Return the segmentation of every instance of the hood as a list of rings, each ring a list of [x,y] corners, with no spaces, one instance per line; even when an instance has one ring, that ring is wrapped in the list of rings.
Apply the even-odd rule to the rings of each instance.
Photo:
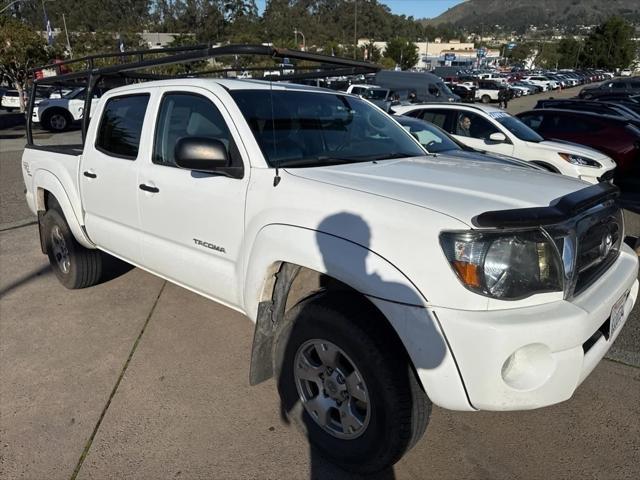
[[[433,156],[350,164],[322,167],[286,169],[291,175],[386,197],[430,209],[453,217],[471,226],[474,217],[486,211],[541,206],[548,206],[553,200],[589,185],[573,178],[550,173],[484,161],[478,161],[446,155]]]
[[[532,163],[512,157],[495,153],[490,153],[480,150],[476,151],[468,150],[449,150],[441,153],[445,155],[456,158],[465,159],[468,161],[491,162],[505,166],[509,166],[525,168],[541,171],[546,171]]]
[[[555,139],[553,140],[547,140],[537,143],[532,143],[531,145],[538,148],[542,148],[549,151],[566,153],[580,155],[597,161],[605,167],[615,167],[615,162],[609,157],[603,153],[595,149],[582,145],[570,142]]]

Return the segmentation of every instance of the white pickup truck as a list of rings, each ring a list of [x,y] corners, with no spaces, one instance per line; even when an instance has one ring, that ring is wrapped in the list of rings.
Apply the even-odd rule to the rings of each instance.
[[[376,472],[396,462],[424,433],[432,404],[458,411],[535,409],[567,400],[600,361],[619,334],[638,296],[638,257],[624,241],[624,224],[611,184],[589,185],[568,177],[516,167],[430,154],[389,115],[356,96],[316,88],[251,80],[175,79],[129,85],[109,90],[95,107],[83,147],[26,147],[22,161],[27,204],[38,215],[42,247],[60,281],[68,288],[90,287],[100,281],[104,261],[114,256],[247,315],[256,325],[250,371],[252,385],[275,375],[284,411],[302,427],[315,447],[343,467],[358,472]]]

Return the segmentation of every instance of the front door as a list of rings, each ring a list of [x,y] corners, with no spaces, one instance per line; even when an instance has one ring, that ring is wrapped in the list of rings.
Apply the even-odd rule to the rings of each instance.
[[[494,133],[505,133],[485,118],[475,113],[467,111],[456,111],[450,124],[450,133],[458,140],[474,149],[511,156],[514,150],[513,143],[508,139],[504,142],[498,142],[490,139],[490,135]]]
[[[241,166],[246,155],[230,116],[219,99],[206,89],[184,87],[179,90],[167,88],[162,90],[158,98],[156,126],[152,150],[141,166],[138,196],[140,209],[144,265],[162,276],[193,290],[232,306],[240,307],[239,288],[241,271],[240,258],[244,229],[245,198],[250,170],[245,162],[244,177],[239,179],[178,168],[175,161],[175,147],[178,140],[187,137],[200,137],[216,139],[224,143],[232,162]]]

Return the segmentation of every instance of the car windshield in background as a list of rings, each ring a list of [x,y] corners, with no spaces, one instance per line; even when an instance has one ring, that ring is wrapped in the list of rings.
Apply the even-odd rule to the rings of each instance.
[[[370,89],[365,92],[363,96],[364,98],[374,100],[383,100],[385,99],[387,95],[387,91],[385,90]]]
[[[314,92],[271,90],[238,90],[230,92],[250,127],[269,165],[273,167],[297,167],[320,166],[426,155],[409,134],[378,109],[360,98],[338,94]]]
[[[463,150],[463,148],[456,143],[443,132],[440,128],[422,120],[409,117],[397,117],[396,120],[408,131],[427,149],[429,153],[442,153],[454,150]]]
[[[505,113],[497,117],[496,120],[510,132],[518,138],[523,141],[539,143],[545,140],[537,133],[518,119],[517,119]]]
[[[80,95],[85,90],[84,87],[80,87],[82,88],[76,88],[69,92],[62,95],[62,98],[69,99],[73,99]]]

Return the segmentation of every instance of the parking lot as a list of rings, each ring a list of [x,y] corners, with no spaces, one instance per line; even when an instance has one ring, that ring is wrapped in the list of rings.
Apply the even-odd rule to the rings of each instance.
[[[0,477],[11,479],[105,479],[210,478],[337,479],[354,477],[334,468],[308,447],[305,437],[283,419],[273,379],[254,388],[247,383],[253,324],[244,316],[135,268],[108,282],[85,290],[67,291],[50,272],[47,259],[40,251],[37,227],[24,202],[20,158],[25,141],[19,117],[0,114],[0,412]],[[542,410],[506,413],[457,413],[435,407],[424,439],[390,471],[380,474],[379,479],[533,479],[566,478],[631,479],[640,476],[640,307],[636,306],[615,346],[569,401]],[[568,91],[518,99],[509,103],[509,112],[523,111],[544,96],[569,97],[576,93]],[[627,234],[640,235],[640,216],[627,213]]]

